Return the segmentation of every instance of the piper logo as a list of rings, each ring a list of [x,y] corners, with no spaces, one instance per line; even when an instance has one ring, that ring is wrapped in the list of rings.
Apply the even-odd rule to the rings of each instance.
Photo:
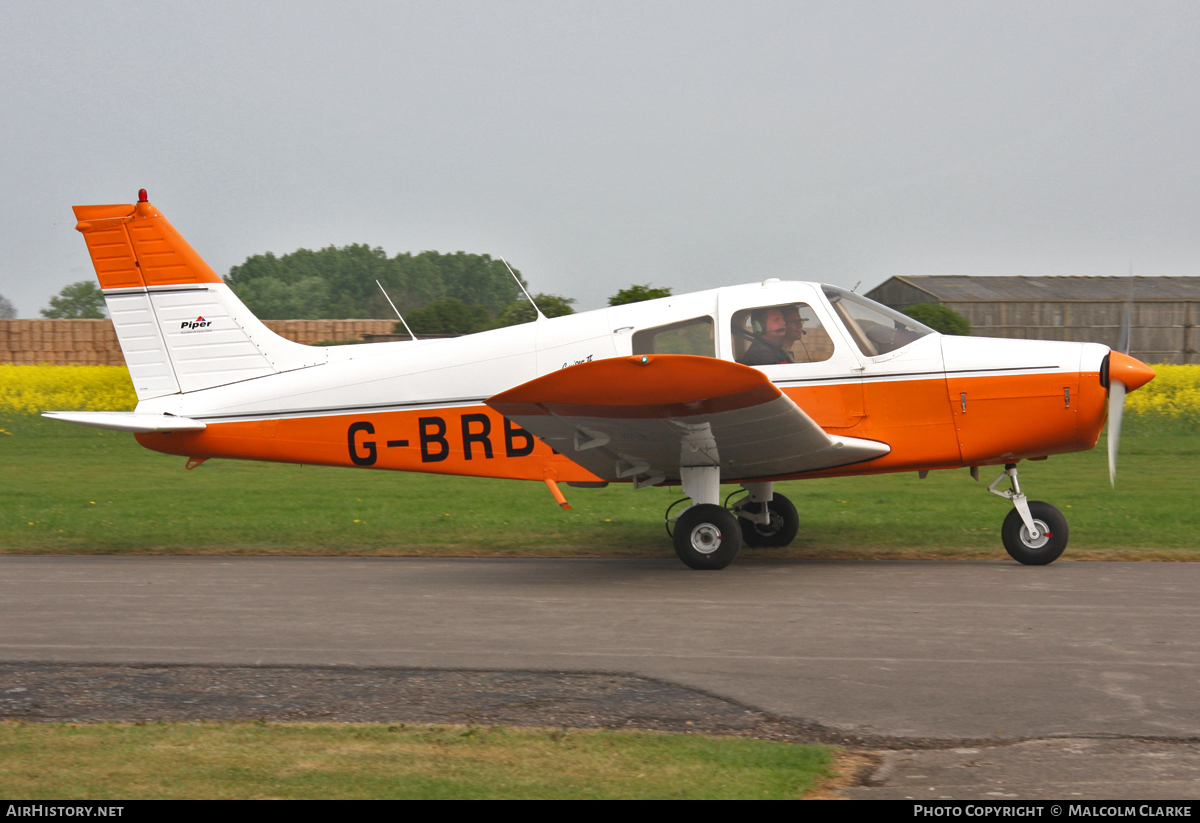
[[[180,329],[186,331],[190,331],[205,330],[212,326],[212,322],[200,316],[193,321],[182,321]]]

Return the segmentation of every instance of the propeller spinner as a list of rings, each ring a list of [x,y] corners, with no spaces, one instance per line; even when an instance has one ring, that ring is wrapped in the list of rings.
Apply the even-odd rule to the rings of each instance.
[[[1125,353],[1112,350],[1107,359],[1106,367],[1102,372],[1102,377],[1105,381],[1108,389],[1108,451],[1110,475],[1110,482],[1115,489],[1115,477],[1117,454],[1119,444],[1125,395],[1129,392],[1141,387],[1155,377],[1155,372],[1150,367]]]

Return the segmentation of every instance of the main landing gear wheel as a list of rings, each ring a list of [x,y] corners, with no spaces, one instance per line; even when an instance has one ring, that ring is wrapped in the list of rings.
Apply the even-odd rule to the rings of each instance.
[[[682,513],[675,523],[672,538],[677,555],[683,563],[693,569],[702,570],[717,570],[725,568],[734,560],[740,550],[742,542],[742,532],[736,517],[722,506],[713,504],[694,505]]]
[[[1039,532],[1038,538],[1031,541],[1029,529],[1023,523],[1020,513],[1014,508],[1007,514],[1002,527],[1002,539],[1006,550],[1014,560],[1026,565],[1046,565],[1057,559],[1066,548],[1069,534],[1066,518],[1057,508],[1043,501],[1028,501],[1030,513]]]
[[[752,548],[774,548],[785,547],[791,544],[797,535],[799,527],[799,516],[793,503],[785,496],[774,493],[772,499],[766,504],[770,519],[769,525],[754,522],[742,517],[738,518],[743,539],[746,545]],[[762,504],[743,499],[738,508],[751,512],[760,512]]]

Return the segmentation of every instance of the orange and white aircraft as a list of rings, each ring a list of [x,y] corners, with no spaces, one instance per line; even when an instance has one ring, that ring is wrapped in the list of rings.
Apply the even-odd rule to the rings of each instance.
[[[1013,501],[1001,533],[1007,551],[1022,564],[1046,564],[1060,556],[1068,541],[1063,513],[1045,502],[1028,500],[1018,484],[1018,461],[1092,448],[1110,416],[1110,471],[1114,469],[1123,397],[1155,376],[1150,367],[1100,344],[944,336],[880,304],[831,285],[773,280],[607,308],[454,338],[328,347],[307,347],[279,337],[262,325],[141,192],[137,204],[74,207],[139,399],[134,412],[47,412],[46,417],[133,433],[148,449],[188,457],[188,468],[210,458],[233,458],[544,481],[560,505],[567,507],[558,483],[586,487],[627,481],[637,488],[678,483],[690,505],[668,523],[679,559],[694,569],[723,569],[742,547],[787,546],[799,530],[797,507],[772,489],[775,481],[892,472],[1004,466],[988,490]],[[720,483],[739,484],[747,493],[732,503],[721,500]],[[1006,476],[1012,488],[996,489]]]

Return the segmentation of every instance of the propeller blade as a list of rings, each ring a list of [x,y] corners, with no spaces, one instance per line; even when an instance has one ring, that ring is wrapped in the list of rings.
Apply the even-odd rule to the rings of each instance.
[[[1126,387],[1124,383],[1117,380],[1110,379],[1108,402],[1108,455],[1111,485],[1115,489],[1115,478],[1117,457],[1118,453]]]
[[[1128,282],[1128,291],[1124,309],[1122,325],[1120,332],[1120,336],[1116,350],[1125,355],[1129,355],[1132,307],[1136,280],[1133,275],[1133,264],[1131,260]]]
[[[1132,304],[1128,300],[1124,307],[1124,311],[1122,325],[1117,350],[1123,354],[1129,354],[1130,342]]]

